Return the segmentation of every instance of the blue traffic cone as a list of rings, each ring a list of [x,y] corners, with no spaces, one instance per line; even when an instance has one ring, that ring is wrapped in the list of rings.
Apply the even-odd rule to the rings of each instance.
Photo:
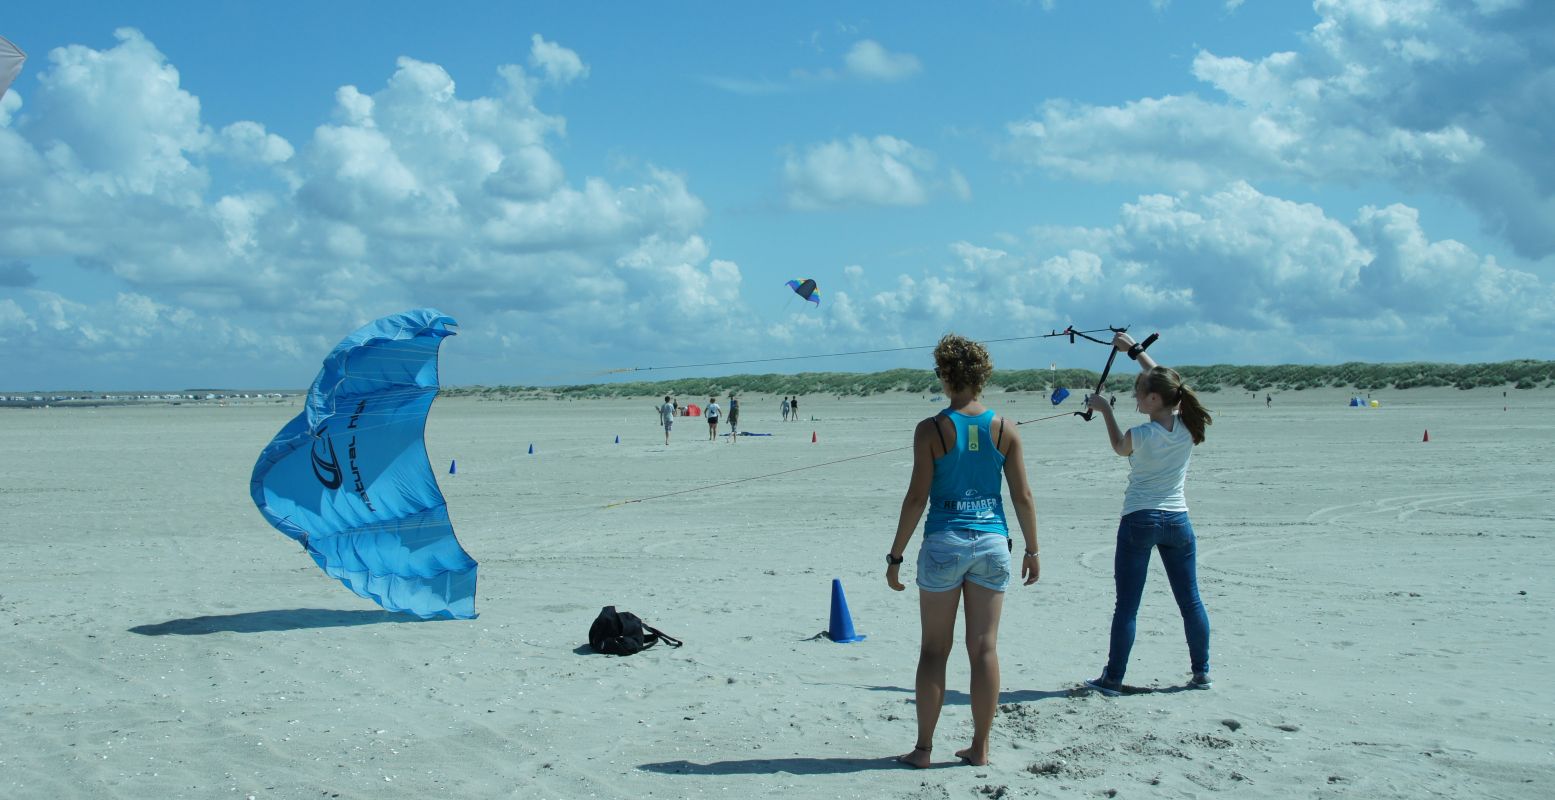
[[[834,578],[832,585],[829,628],[825,635],[832,641],[838,643],[850,643],[864,640],[866,636],[856,633],[843,589],[839,579]]]
[[[451,460],[449,470],[449,474],[456,474],[456,460]]]
[[[534,447],[532,443],[530,443],[529,446],[528,450],[528,454],[533,454],[534,452]]]

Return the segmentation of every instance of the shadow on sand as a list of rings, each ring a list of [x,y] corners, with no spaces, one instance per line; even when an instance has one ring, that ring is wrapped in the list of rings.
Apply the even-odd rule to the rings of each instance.
[[[637,769],[666,774],[693,775],[761,775],[785,773],[800,775],[817,775],[850,773],[880,770],[900,770],[909,768],[892,757],[872,758],[825,758],[791,757],[764,759],[739,759],[701,764],[683,760],[642,764]]]
[[[1030,690],[1000,691],[999,703],[1020,703],[1073,697],[1081,692],[1075,689],[1054,690],[1056,691]],[[965,692],[947,689],[944,698],[944,705],[970,705],[970,695]],[[882,686],[867,686],[862,688],[872,691],[902,693],[910,697],[916,693],[912,687]]]
[[[433,621],[419,619],[413,615],[379,610],[346,610],[302,608],[295,609],[259,611],[168,620],[160,623],[134,626],[128,632],[149,636],[178,635],[203,635],[222,632],[243,633],[269,632],[319,628],[356,626],[383,623],[399,623]]]

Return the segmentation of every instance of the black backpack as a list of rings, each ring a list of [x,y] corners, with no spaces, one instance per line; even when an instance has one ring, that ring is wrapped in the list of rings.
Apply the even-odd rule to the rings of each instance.
[[[619,611],[613,606],[605,606],[590,626],[589,644],[596,652],[617,655],[631,655],[651,647],[661,640],[673,647],[681,647],[683,642],[644,623],[641,618],[631,612]]]

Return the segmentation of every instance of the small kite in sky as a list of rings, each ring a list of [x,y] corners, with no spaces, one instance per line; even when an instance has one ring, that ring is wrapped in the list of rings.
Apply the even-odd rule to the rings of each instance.
[[[377,319],[343,339],[326,358],[308,394],[305,409],[282,428],[259,457],[252,473],[251,497],[266,520],[300,544],[324,572],[387,610],[411,613],[423,618],[474,618],[477,564],[459,545],[426,452],[423,435],[428,413],[438,390],[437,356],[440,344],[457,322],[433,309],[425,308]]]
[[[786,284],[793,292],[807,301],[819,306],[821,295],[815,280],[807,278],[802,281],[798,280],[789,280]]]
[[[26,59],[26,54],[10,41],[0,35],[0,98],[4,95],[21,70],[23,63]]]

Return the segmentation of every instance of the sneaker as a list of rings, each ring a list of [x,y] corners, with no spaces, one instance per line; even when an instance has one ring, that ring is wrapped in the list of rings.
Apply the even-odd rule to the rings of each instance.
[[[1124,690],[1123,684],[1119,681],[1111,680],[1105,674],[1094,679],[1084,681],[1084,686],[1094,690],[1106,696],[1113,697],[1120,696]]]
[[[1188,686],[1193,689],[1209,689],[1213,687],[1213,681],[1207,672],[1197,672],[1193,674]]]

